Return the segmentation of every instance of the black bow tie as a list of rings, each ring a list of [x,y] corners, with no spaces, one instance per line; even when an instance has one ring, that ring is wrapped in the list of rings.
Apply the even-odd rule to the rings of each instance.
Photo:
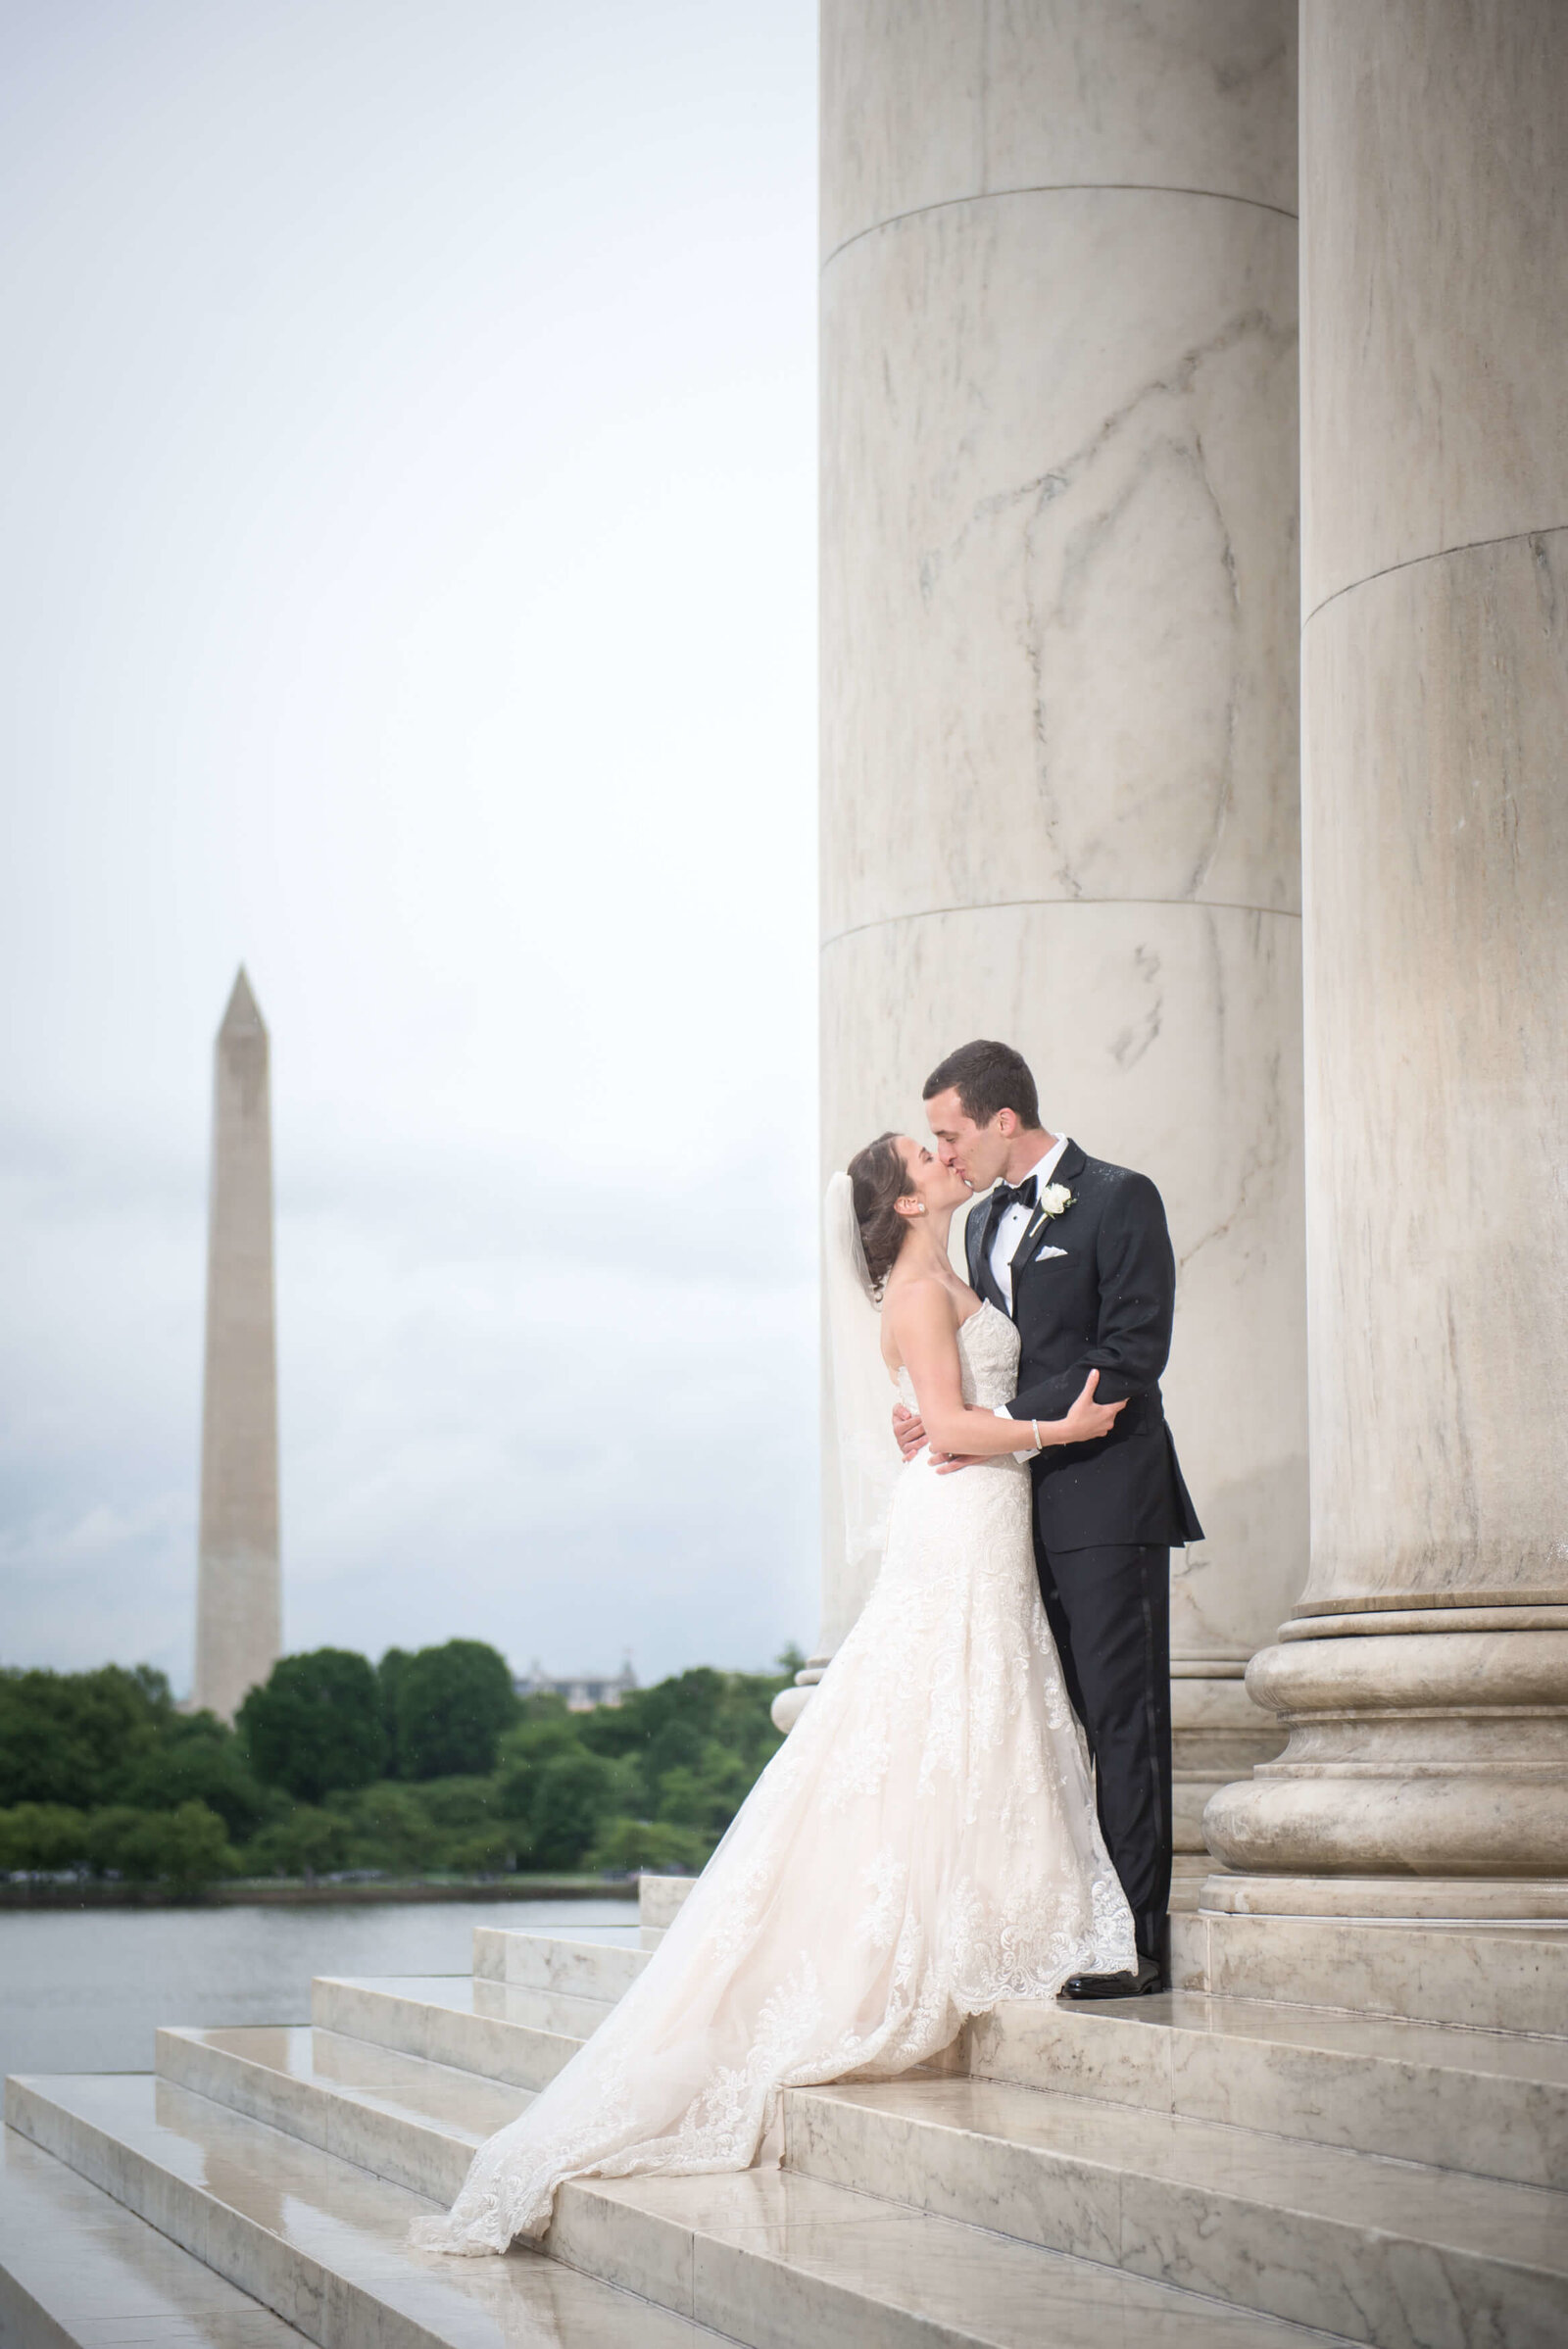
[[[1003,1183],[998,1185],[993,1196],[995,1211],[999,1217],[1014,1205],[1022,1205],[1031,1210],[1037,1205],[1038,1191],[1036,1174],[1031,1174],[1014,1188]]]

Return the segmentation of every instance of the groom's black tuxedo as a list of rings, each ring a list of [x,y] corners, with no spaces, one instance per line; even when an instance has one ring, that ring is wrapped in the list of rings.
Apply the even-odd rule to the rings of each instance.
[[[1159,1381],[1171,1347],[1175,1263],[1159,1193],[1147,1177],[1089,1156],[1069,1141],[1051,1179],[1070,1192],[1070,1203],[1055,1217],[1035,1209],[1011,1258],[1012,1317],[1021,1335],[1017,1395],[1006,1413],[1017,1420],[1063,1418],[1092,1368],[1100,1370],[1097,1400],[1127,1403],[1109,1434],[1094,1443],[1050,1448],[1033,1460],[1036,1555],[1043,1596],[1071,1694],[1095,1757],[1101,1824],[1135,1918],[1142,1953],[1159,1958],[1169,1890],[1172,1840],[1169,1665],[1169,1547],[1202,1538],[1164,1419]],[[976,1292],[1005,1309],[989,1262],[990,1203],[984,1197],[971,1206],[964,1235],[969,1280]]]
[[[1138,1173],[1090,1157],[1070,1140],[1051,1179],[1071,1194],[1071,1203],[1054,1218],[1036,1208],[1012,1258],[1012,1317],[1020,1334],[1019,1393],[1007,1409],[1017,1419],[1062,1419],[1092,1368],[1100,1370],[1096,1400],[1127,1403],[1110,1433],[1095,1443],[1049,1449],[1035,1463],[1036,1515],[1041,1541],[1052,1550],[1110,1543],[1180,1544],[1202,1538],[1164,1419],[1159,1380],[1169,1354],[1176,1270],[1161,1199],[1153,1183]],[[981,1251],[989,1222],[987,1199],[969,1210],[965,1234],[970,1285],[1005,1309]]]

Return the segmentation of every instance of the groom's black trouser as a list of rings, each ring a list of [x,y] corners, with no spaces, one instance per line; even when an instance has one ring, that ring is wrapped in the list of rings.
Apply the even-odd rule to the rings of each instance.
[[[1045,1607],[1061,1659],[1069,1694],[1085,1730],[1096,1768],[1099,1816],[1105,1842],[1134,1916],[1140,1952],[1161,1963],[1171,1876],[1172,1811],[1168,1547],[1122,1544],[1046,1551],[1036,1542],[1036,1556]]]

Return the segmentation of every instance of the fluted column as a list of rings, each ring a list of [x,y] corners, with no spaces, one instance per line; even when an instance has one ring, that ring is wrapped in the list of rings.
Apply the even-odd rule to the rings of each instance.
[[[281,1647],[281,1615],[269,1036],[244,971],[239,970],[215,1047],[194,1702],[230,1721],[249,1688],[267,1679]]]
[[[1202,1794],[1279,1740],[1241,1685],[1246,1660],[1298,1593],[1305,1571],[1304,1359],[1301,1297],[1296,649],[1296,291],[1294,11],[1288,0],[1003,4],[1003,0],[829,0],[823,18],[822,531],[822,1136],[824,1174],[884,1125],[924,1131],[919,1084],[942,1052],[977,1034],[1004,1037],[1034,1064],[1046,1115],[1095,1152],[1147,1169],[1165,1193],[1182,1275],[1168,1406],[1209,1540],[1174,1562],[1178,1815],[1194,1847]],[[828,1429],[823,1648],[836,1644],[864,1596],[844,1574]]]
[[[1563,391],[1568,291],[1568,11],[1547,0],[1307,0],[1301,65],[1303,322],[1303,699],[1312,1569],[1302,1603],[1249,1681],[1292,1730],[1286,1756],[1209,1806],[1210,1842],[1250,1884],[1210,1886],[1211,1905],[1498,1915],[1567,1912],[1568,1783],[1568,410]]]

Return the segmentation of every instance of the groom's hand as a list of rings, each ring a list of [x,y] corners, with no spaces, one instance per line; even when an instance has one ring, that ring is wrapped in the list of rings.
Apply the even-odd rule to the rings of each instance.
[[[893,1432],[906,1463],[913,1458],[926,1444],[926,1435],[923,1420],[900,1402],[893,1409]]]

